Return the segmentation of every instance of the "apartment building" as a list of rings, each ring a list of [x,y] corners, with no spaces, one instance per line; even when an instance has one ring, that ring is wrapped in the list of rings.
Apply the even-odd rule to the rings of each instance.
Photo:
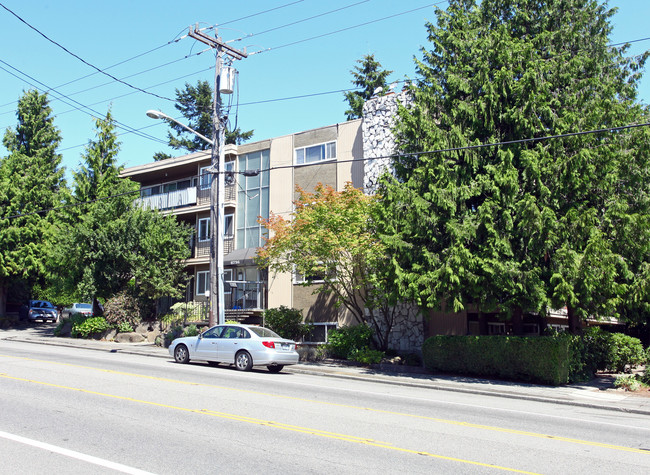
[[[347,181],[363,188],[364,176],[363,146],[361,119],[241,145],[226,145],[225,150],[225,168],[230,171],[261,170],[257,176],[233,175],[234,179],[226,184],[224,210],[224,270],[226,319],[259,322],[264,309],[284,306],[303,309],[303,315],[317,324],[317,333],[324,337],[328,328],[344,320],[345,316],[331,301],[313,292],[313,287],[302,287],[299,275],[269,273],[255,264],[256,249],[264,245],[265,228],[258,223],[259,217],[268,218],[271,213],[288,215],[292,210],[296,186],[309,190],[322,183],[341,190]],[[140,183],[140,200],[142,204],[172,214],[195,229],[191,245],[192,255],[185,263],[190,280],[186,290],[185,302],[207,302],[206,293],[209,287],[210,245],[210,188],[212,175],[205,170],[211,165],[210,151],[205,151],[126,168],[120,175]]]

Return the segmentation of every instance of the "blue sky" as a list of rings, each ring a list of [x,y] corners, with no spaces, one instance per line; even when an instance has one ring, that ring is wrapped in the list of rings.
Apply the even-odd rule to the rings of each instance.
[[[64,137],[59,150],[67,170],[78,168],[85,145],[95,134],[92,118],[106,113],[109,107],[120,126],[120,163],[130,167],[150,162],[155,151],[179,154],[165,146],[167,125],[144,116],[147,109],[157,109],[180,119],[174,107],[175,89],[200,80],[214,81],[214,54],[186,35],[190,24],[205,27],[219,25],[219,36],[237,48],[246,48],[250,56],[233,64],[239,72],[239,86],[229,118],[244,130],[254,129],[255,141],[345,121],[346,104],[340,91],[352,87],[350,70],[363,55],[373,53],[385,69],[392,70],[391,81],[414,77],[413,56],[420,56],[419,47],[427,45],[424,22],[435,20],[434,3],[446,8],[447,2],[420,0],[297,0],[251,0],[236,2],[197,0],[186,3],[167,0],[114,0],[109,3],[75,0],[0,0],[0,3],[54,41],[86,61],[134,87],[124,85],[104,75],[58,47],[0,6],[0,134],[15,123],[16,100],[28,89],[50,90],[55,122]],[[650,0],[611,0],[608,5],[620,8],[613,20],[612,43],[650,38]],[[639,99],[650,104],[650,78],[643,78]],[[634,42],[629,54],[650,50],[650,40]],[[0,146],[0,157],[7,151]]]

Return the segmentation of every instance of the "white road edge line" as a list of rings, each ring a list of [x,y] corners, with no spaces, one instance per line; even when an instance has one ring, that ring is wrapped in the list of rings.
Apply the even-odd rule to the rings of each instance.
[[[78,452],[35,440],[12,434],[0,431],[0,437],[17,442],[38,448],[83,461],[100,466],[108,468],[125,473],[137,475],[153,475],[151,473],[121,464]]]

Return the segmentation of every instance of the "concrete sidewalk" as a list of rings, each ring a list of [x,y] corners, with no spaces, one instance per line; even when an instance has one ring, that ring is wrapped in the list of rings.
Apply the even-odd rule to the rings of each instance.
[[[316,363],[307,362],[285,367],[284,372],[319,375],[433,389],[563,404],[640,414],[650,415],[650,397],[612,389],[613,377],[599,377],[590,382],[557,387],[544,386],[521,383],[428,373],[423,368],[379,366],[375,368],[349,365],[333,361],[325,361]],[[48,335],[5,335],[0,334],[0,338],[12,341],[83,348],[100,351],[138,355],[171,359],[167,349],[156,346],[150,343],[125,343],[56,337]]]

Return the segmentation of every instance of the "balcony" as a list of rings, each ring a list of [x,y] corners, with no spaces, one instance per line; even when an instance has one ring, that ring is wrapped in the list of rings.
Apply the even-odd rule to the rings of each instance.
[[[195,246],[192,249],[192,258],[199,257],[210,257],[210,240],[205,241],[197,241]],[[224,256],[228,254],[234,250],[234,237],[231,235],[226,235],[223,242],[224,246],[223,252]]]
[[[156,194],[148,196],[144,196],[136,200],[142,207],[161,210],[175,209],[176,208],[195,205],[197,204],[197,187],[191,187],[182,190],[172,191],[166,193]]]
[[[194,186],[160,193],[159,190],[164,189],[169,185],[160,185],[153,186],[141,189],[141,197],[135,201],[147,208],[162,210],[168,210],[197,205],[210,205],[210,189],[203,186]],[[224,192],[226,205],[234,205],[236,200],[235,185],[226,185]]]
[[[265,309],[265,296],[266,282],[244,281],[228,281],[224,283],[224,297],[225,309],[228,311],[242,311],[261,310]]]

